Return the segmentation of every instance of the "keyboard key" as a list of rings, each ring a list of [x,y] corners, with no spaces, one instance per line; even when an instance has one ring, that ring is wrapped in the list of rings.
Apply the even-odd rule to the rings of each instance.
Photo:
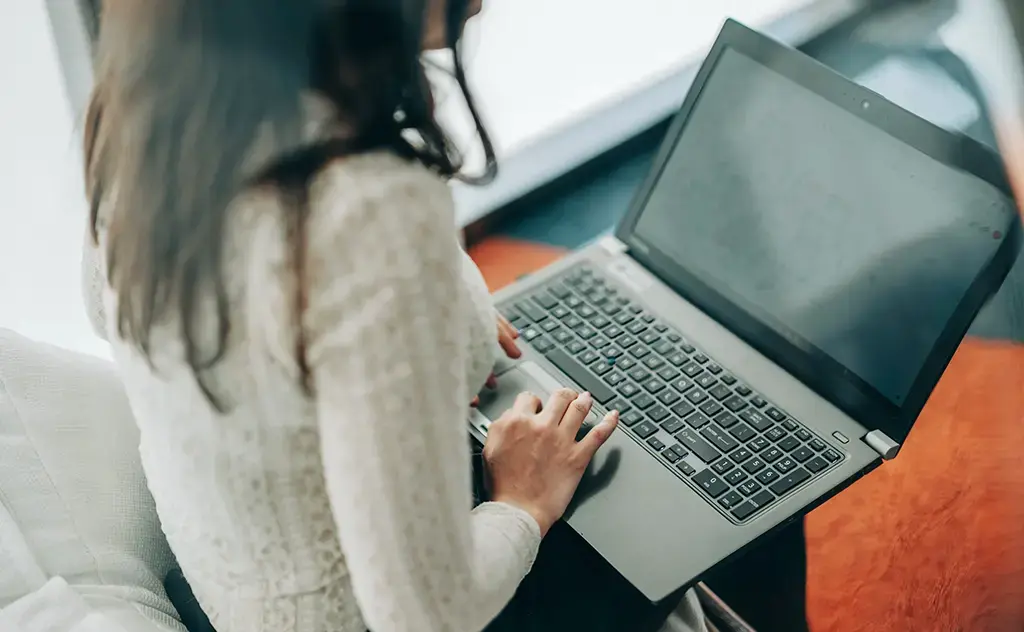
[[[647,330],[646,324],[638,320],[632,322],[628,325],[625,328],[628,333],[638,336]]]
[[[776,447],[773,446],[768,449],[760,453],[761,458],[765,460],[768,463],[772,463],[778,460],[783,457],[783,452]]]
[[[645,393],[640,393],[632,399],[632,402],[635,407],[640,410],[645,410],[655,404],[655,400],[649,395]]]
[[[655,425],[650,422],[645,420],[632,427],[632,431],[638,435],[641,439],[645,439],[656,433],[658,429]]]
[[[691,389],[694,385],[693,381],[685,377],[682,377],[671,383],[672,387],[681,393],[685,393]]]
[[[676,439],[686,448],[692,452],[698,457],[709,464],[721,457],[720,453],[706,441],[696,432],[688,429],[684,429],[675,435]]]
[[[789,431],[794,431],[798,427],[796,423],[791,419],[787,419],[782,422],[784,428]]]
[[[794,433],[796,437],[800,440],[805,442],[810,440],[812,435],[806,429],[802,428],[798,428]]]
[[[549,293],[559,299],[564,299],[571,295],[571,291],[566,287],[560,283],[556,283],[551,285],[548,289]]]
[[[679,461],[681,457],[672,450],[671,449],[667,449],[661,452],[662,457],[666,459],[669,463],[674,464]]]
[[[638,335],[638,339],[645,345],[652,346],[660,340],[660,336],[656,331],[648,330]]]
[[[624,351],[616,346],[611,346],[602,350],[602,354],[607,358],[617,360],[623,355]],[[624,371],[627,368],[620,365],[620,369],[621,367]]]
[[[707,371],[714,375],[720,374],[723,370],[719,365],[715,364],[711,364],[706,367]]]
[[[682,339],[678,333],[669,331],[666,336],[668,340],[673,343],[679,343]]]
[[[747,402],[742,398],[737,395],[732,395],[727,397],[723,403],[730,410],[734,412],[738,412],[747,406]],[[722,387],[728,394],[728,388],[723,385]]]
[[[521,336],[528,342],[531,342],[537,338],[539,338],[543,333],[540,329],[533,327],[528,327],[521,332]]]
[[[658,371],[657,375],[664,381],[668,382],[672,382],[679,376],[679,372],[674,369],[670,367],[665,367]]]
[[[756,477],[757,481],[763,485],[767,485],[776,480],[782,476],[774,470],[769,468],[762,471]]]
[[[737,491],[730,491],[720,498],[718,502],[723,508],[728,509],[734,507],[743,501],[743,499]]]
[[[652,370],[657,370],[665,365],[665,361],[659,356],[652,354],[646,358],[643,363],[646,367]]]
[[[754,455],[748,449],[741,447],[734,451],[729,455],[731,459],[737,463],[742,463],[750,458]]]
[[[588,326],[583,326],[576,329],[576,334],[584,340],[589,340],[597,335],[597,332],[592,328]]]
[[[709,400],[700,406],[701,413],[702,412],[709,417],[713,417],[719,413],[722,409],[721,405],[714,400]]]
[[[584,390],[589,392],[598,403],[604,404],[615,398],[616,394],[611,388],[598,378],[589,372],[572,357],[559,348],[549,352],[544,356]]]
[[[744,401],[731,394],[730,388],[722,384],[718,384],[708,391],[716,400],[721,401],[726,400],[722,403],[728,408],[734,412],[747,405]],[[739,402],[743,406],[739,406],[735,400],[739,400]]]
[[[624,327],[628,325],[634,321],[633,315],[627,312],[622,312],[613,317],[613,322],[619,325]]]
[[[751,502],[747,501],[742,503],[731,510],[731,514],[738,520],[742,521],[754,514],[757,511],[758,507],[754,506]]]
[[[647,443],[654,449],[659,452],[665,448],[665,444],[659,439],[655,435],[647,439]]]
[[[545,353],[555,348],[555,344],[547,337],[540,337],[533,342],[533,346],[538,352]]]
[[[751,451],[755,452],[759,452],[769,446],[769,443],[767,439],[763,437],[756,437],[748,442],[747,446]]]
[[[735,387],[735,391],[740,395],[744,397],[748,396],[753,392],[750,388],[744,385],[739,385]]]
[[[751,474],[755,474],[760,471],[767,467],[766,463],[762,459],[755,457],[742,465],[743,469]]]
[[[589,322],[591,326],[598,330],[602,330],[610,325],[611,321],[603,316],[597,315],[589,319]]]
[[[662,382],[653,378],[649,380],[643,385],[647,391],[653,394],[657,394],[666,388],[666,385]]]
[[[700,377],[696,379],[696,383],[702,387],[707,389],[717,383],[717,379],[712,375],[707,373],[703,373]]]
[[[515,304],[515,307],[525,316],[533,322],[539,322],[548,317],[548,314],[536,304],[532,302],[523,300]]]
[[[726,374],[720,378],[722,382],[730,386],[736,383],[736,378],[730,374]]]
[[[728,429],[735,425],[739,421],[736,417],[731,414],[727,412],[723,412],[715,417],[715,421],[723,428]]]
[[[734,463],[727,459],[720,459],[711,467],[715,472],[719,474],[724,474],[735,467]]]
[[[697,471],[686,462],[682,461],[676,465],[676,468],[686,476],[691,476]]]
[[[719,476],[709,469],[705,469],[692,478],[713,498],[717,498],[723,494],[728,490],[728,486],[723,482]]]
[[[643,322],[650,324],[654,323],[655,319],[652,315],[648,314],[644,314],[640,317]]]
[[[587,349],[583,353],[579,354],[578,359],[581,364],[589,364],[595,361],[600,357],[597,353],[592,350]]]
[[[603,330],[604,335],[613,340],[623,334],[623,330],[619,326],[615,325],[611,325]]]
[[[613,410],[617,411],[621,414],[626,412],[632,408],[629,402],[623,398],[617,398],[607,405],[607,410]]]
[[[603,376],[609,372],[613,370],[613,365],[609,363],[606,359],[602,359],[588,366],[593,373],[599,376]]]
[[[689,391],[684,397],[694,404],[699,404],[704,401],[708,399],[709,396],[703,391],[695,389]]]
[[[739,485],[738,490],[745,496],[750,496],[758,492],[762,487],[754,480],[750,480]]]
[[[620,386],[619,390],[622,395],[629,398],[634,396],[641,391],[635,384],[629,383],[625,383]]]
[[[591,346],[596,349],[603,349],[611,344],[610,341],[603,337],[598,336],[588,340]]]
[[[767,405],[766,400],[759,396],[755,396],[750,399],[750,404],[756,408],[760,409]]]
[[[618,371],[614,371],[604,376],[605,382],[614,387],[622,383],[626,378],[622,373]]]
[[[635,345],[629,349],[629,353],[638,360],[642,359],[651,353],[650,349],[646,347],[639,345]]]
[[[819,452],[825,448],[826,444],[822,441],[820,439],[814,438],[807,444],[811,449],[817,452]]]
[[[558,306],[551,310],[551,314],[560,320],[564,320],[572,315],[572,312],[567,308],[563,306]]]
[[[705,364],[710,361],[707,356],[703,354],[696,354],[693,358],[695,362],[701,364]]]
[[[582,352],[586,348],[582,342],[575,340],[573,340],[565,344],[565,348],[569,353],[576,354]]]
[[[541,328],[544,332],[551,333],[557,329],[561,329],[559,322],[553,319],[548,319],[541,323]]]
[[[637,343],[636,339],[631,336],[623,335],[616,340],[617,344],[625,349],[636,345]]]
[[[660,422],[669,416],[669,411],[660,405],[656,405],[648,410],[647,411],[647,416],[653,421],[657,423]]]
[[[645,368],[641,367],[636,367],[628,372],[628,376],[634,381],[639,383],[643,382],[649,378],[650,374]]]
[[[793,450],[801,444],[794,436],[788,436],[783,439],[779,441],[777,445],[780,449],[788,452]]]
[[[587,304],[583,304],[576,308],[576,312],[582,319],[589,319],[596,315],[596,310]]]
[[[670,406],[682,398],[675,390],[667,389],[658,395],[657,399],[663,404]]]
[[[666,358],[671,364],[677,367],[682,366],[688,362],[688,358],[684,354],[676,352],[678,353],[669,354]]]
[[[631,358],[627,356],[623,356],[616,359],[616,366],[624,371],[630,370],[636,366],[636,361]]]
[[[686,353],[690,354],[694,353],[696,349],[690,344],[684,340],[678,343],[680,348]]]
[[[777,422],[783,421],[786,417],[785,413],[781,411],[775,407],[770,407],[764,412],[772,419]]]
[[[671,411],[678,416],[682,418],[686,417],[692,413],[697,409],[689,403],[684,401],[677,404],[671,408]]]
[[[667,356],[672,354],[675,349],[674,345],[664,339],[654,346],[654,351],[663,356]]]
[[[684,447],[678,444],[676,444],[668,448],[673,451],[681,458],[686,457],[689,453]]]
[[[781,477],[781,478],[769,487],[775,494],[780,496],[786,493],[810,478],[810,474],[802,468],[798,468]]]
[[[699,430],[710,423],[710,419],[701,413],[698,412],[685,418],[685,422],[693,428]]]
[[[760,508],[772,503],[775,499],[773,495],[765,489],[750,498],[749,502]]]
[[[787,436],[785,432],[781,427],[777,426],[773,426],[767,430],[764,435],[768,440],[773,441],[778,441],[783,438]]]
[[[746,475],[741,469],[737,468],[727,473],[723,478],[727,482],[732,485],[737,485],[742,482],[746,479]]]
[[[756,432],[745,424],[741,423],[728,430],[738,441],[744,442],[756,436]]]
[[[817,473],[827,468],[829,463],[819,456],[815,456],[805,463],[805,467],[812,473]]]
[[[739,414],[739,417],[757,430],[762,432],[764,431],[773,425],[772,421],[760,413],[752,409],[747,409]]]
[[[554,308],[558,303],[557,298],[549,293],[540,293],[532,297],[534,301],[547,310]]]
[[[792,458],[799,463],[803,463],[812,457],[814,453],[809,448],[805,446],[801,446],[792,452],[791,455]]]
[[[620,415],[620,421],[627,427],[631,427],[645,419],[638,411],[633,410]]]
[[[685,427],[684,422],[677,417],[672,416],[661,423],[662,429],[669,433],[673,434]]]
[[[832,463],[839,461],[842,457],[838,452],[832,449],[829,449],[824,452],[822,456],[827,460]]]
[[[576,316],[569,316],[564,320],[564,324],[571,329],[575,330],[585,325],[584,321]]]
[[[730,436],[723,430],[712,424],[708,424],[700,432],[703,437],[719,450],[723,452],[729,452],[738,446],[737,441]]]
[[[620,305],[613,303],[609,302],[601,306],[601,311],[605,314],[609,316],[614,316],[622,311]]]
[[[779,471],[781,474],[785,474],[797,467],[797,463],[790,457],[787,456],[779,461],[775,465],[775,469]]]
[[[686,375],[691,378],[694,378],[704,371],[697,363],[690,362],[683,366],[681,370]]]

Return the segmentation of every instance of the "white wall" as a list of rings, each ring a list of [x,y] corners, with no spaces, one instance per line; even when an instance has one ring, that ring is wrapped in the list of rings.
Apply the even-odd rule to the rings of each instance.
[[[47,13],[42,0],[0,0],[0,185],[0,326],[55,344],[101,355],[105,353],[104,345],[93,336],[88,325],[78,287],[79,262],[86,212],[82,190],[76,126],[66,95]]]

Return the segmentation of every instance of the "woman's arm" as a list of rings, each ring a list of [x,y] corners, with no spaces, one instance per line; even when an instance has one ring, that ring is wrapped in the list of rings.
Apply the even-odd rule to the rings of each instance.
[[[329,495],[357,598],[369,629],[402,632],[481,630],[504,607],[531,566],[540,541],[539,526],[529,514],[506,504],[485,504],[471,512],[471,467],[465,419],[472,393],[466,377],[465,333],[476,314],[462,280],[462,254],[453,233],[453,207],[445,185],[423,170],[403,165],[394,174],[372,176],[375,186],[353,203],[352,188],[367,186],[355,177],[326,186],[317,199],[351,201],[313,210],[307,262],[308,300],[305,320],[310,368],[316,385],[324,467]]]
[[[87,230],[85,236],[81,269],[81,285],[86,312],[94,332],[101,338],[106,339],[106,321],[103,300],[104,274],[102,268],[102,259],[98,245],[94,243],[90,231]]]

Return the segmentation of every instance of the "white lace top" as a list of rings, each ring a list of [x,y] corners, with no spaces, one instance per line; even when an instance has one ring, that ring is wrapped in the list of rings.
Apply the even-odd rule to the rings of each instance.
[[[238,201],[229,220],[224,271],[230,296],[231,329],[226,357],[211,371],[208,382],[231,409],[218,415],[202,394],[185,362],[174,322],[156,328],[152,338],[153,369],[133,348],[118,341],[111,318],[116,301],[103,279],[97,251],[87,249],[95,322],[111,341],[141,433],[142,461],[166,535],[199,601],[219,632],[463,632],[481,630],[507,603],[533,562],[541,538],[536,522],[525,512],[504,504],[485,504],[471,511],[471,471],[465,419],[468,403],[493,367],[497,326],[489,295],[478,271],[457,242],[449,187],[424,169],[386,153],[351,158],[327,168],[313,184],[308,231],[308,304],[304,313],[309,365],[317,389],[314,399],[302,394],[295,358],[294,282],[277,200],[263,192]]]

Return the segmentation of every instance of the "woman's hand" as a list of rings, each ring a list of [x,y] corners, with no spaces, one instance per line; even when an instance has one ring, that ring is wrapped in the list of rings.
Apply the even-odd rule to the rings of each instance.
[[[522,353],[516,342],[519,336],[518,330],[503,316],[499,314],[497,316],[497,331],[499,345],[508,358],[517,359],[521,357]],[[492,389],[497,387],[497,379],[492,373],[485,382],[485,386]],[[479,404],[479,396],[475,396],[470,405],[474,407]]]
[[[580,395],[570,389],[562,389],[552,394],[543,408],[538,397],[528,393],[521,394],[511,409],[490,426],[483,454],[490,478],[492,499],[497,502],[504,502],[525,510],[537,520],[543,536],[564,513],[589,463],[600,446],[604,444],[618,423],[618,412],[612,411],[580,441],[576,442],[576,436],[592,407],[592,398],[587,392]]]

